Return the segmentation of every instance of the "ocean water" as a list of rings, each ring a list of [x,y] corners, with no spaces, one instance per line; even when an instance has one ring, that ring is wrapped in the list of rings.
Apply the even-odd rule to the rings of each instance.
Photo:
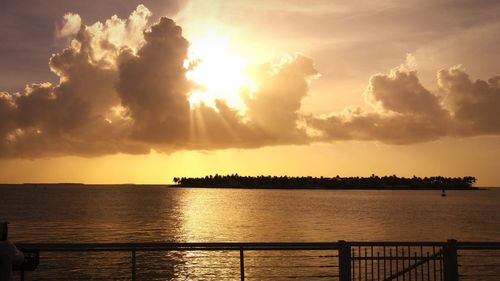
[[[152,242],[156,241],[195,242],[333,242],[338,240],[357,241],[443,241],[452,238],[462,241],[500,241],[500,189],[469,191],[447,191],[447,197],[441,197],[440,191],[415,191],[299,190],[217,189],[193,188],[173,188],[157,186],[68,186],[21,185],[0,187],[0,221],[10,221],[9,238],[15,242]],[[50,273],[40,273],[36,280],[55,280],[58,275],[73,274],[72,279],[91,280],[127,280],[127,273],[120,269],[113,269],[116,275],[109,275],[110,268],[126,267],[129,262],[128,254],[116,253],[105,257],[109,262],[109,267],[102,265],[102,253],[77,254],[73,253],[43,255],[40,270]],[[225,276],[232,276],[230,272],[220,273],[212,267],[212,273],[200,269],[207,261],[188,263],[190,253],[171,253],[157,258],[163,262],[168,270],[163,275],[144,277],[144,280],[207,280],[211,276],[217,280]],[[142,264],[144,268],[157,266],[158,262],[144,254]],[[217,264],[227,264],[225,254],[220,253]],[[69,260],[77,263],[77,269],[69,269]]]

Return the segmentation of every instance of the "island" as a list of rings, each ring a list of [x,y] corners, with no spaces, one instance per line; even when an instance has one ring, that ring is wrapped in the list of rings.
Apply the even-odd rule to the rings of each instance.
[[[371,190],[472,190],[479,189],[472,186],[476,182],[476,178],[472,176],[458,177],[445,177],[441,176],[425,177],[424,178],[415,176],[408,178],[394,175],[390,176],[381,176],[372,175],[369,177],[342,177],[338,176],[332,177],[321,177],[303,176],[299,177],[285,176],[241,176],[237,174],[223,175],[216,174],[203,177],[176,177],[173,179],[174,183],[173,187],[199,187],[233,188],[278,189],[348,189]]]

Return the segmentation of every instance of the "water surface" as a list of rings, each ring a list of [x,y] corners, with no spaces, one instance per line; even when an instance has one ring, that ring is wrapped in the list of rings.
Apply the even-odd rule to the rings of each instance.
[[[28,242],[140,242],[163,241],[199,242],[248,241],[335,241],[341,239],[363,241],[392,240],[444,240],[448,239],[493,241],[500,239],[500,189],[472,191],[447,191],[448,197],[441,197],[439,191],[349,190],[276,190],[242,189],[173,188],[153,186],[5,186],[0,189],[0,220],[10,221],[11,240]]]
[[[258,242],[335,241],[339,240],[358,241],[444,241],[451,238],[463,241],[500,241],[500,190],[460,191],[449,191],[447,197],[441,197],[440,191],[348,190],[287,190],[172,188],[153,186],[23,186],[0,187],[0,220],[10,221],[10,238],[17,242],[143,242],[162,241],[191,242]],[[239,257],[237,252],[159,252],[155,253],[137,253],[137,280],[239,280]],[[43,253],[40,266],[33,274],[34,280],[130,280],[130,253],[67,253]],[[247,280],[264,280],[273,275],[273,280],[316,280],[310,276],[334,276],[338,273],[335,259],[324,258],[338,254],[334,251],[329,253],[256,253],[246,253]],[[473,274],[471,280],[496,280],[500,272],[494,271],[492,277],[481,278]],[[477,268],[461,267],[461,273],[476,274]],[[339,278],[323,278],[318,280],[335,280]],[[498,260],[486,261],[496,265]]]

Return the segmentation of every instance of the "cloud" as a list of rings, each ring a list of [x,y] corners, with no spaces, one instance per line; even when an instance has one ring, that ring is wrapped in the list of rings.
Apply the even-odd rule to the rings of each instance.
[[[150,19],[150,23],[157,20],[162,15],[174,16],[186,4],[187,0],[126,0],[101,0],[96,3],[89,5],[89,1],[50,0],[50,2],[37,0],[25,0],[21,1],[4,0],[0,2],[0,32],[2,39],[0,46],[0,60],[2,67],[0,71],[0,90],[21,91],[26,83],[45,81],[57,83],[57,77],[51,73],[47,67],[47,59],[54,51],[63,48],[67,42],[66,38],[57,37],[65,22],[62,16],[68,13],[79,16],[84,24],[88,25],[97,21],[103,21],[115,14],[122,19],[126,19],[135,8],[141,3],[148,7],[154,15]],[[136,34],[142,37],[142,30]],[[72,27],[71,31],[78,30]]]
[[[300,111],[302,99],[307,95],[310,83],[318,74],[311,59],[299,54],[291,56],[284,56],[279,63],[270,63],[254,66],[253,73],[253,80],[259,85],[258,89],[251,98],[247,97],[246,102],[248,109],[247,115],[253,124],[263,131],[266,136],[273,142],[283,143],[292,142],[292,143],[303,142],[307,137],[305,131],[298,128],[297,123],[302,120],[302,115]]]
[[[346,139],[375,140],[393,144],[407,144],[433,140],[446,135],[449,123],[448,112],[441,107],[439,98],[423,87],[418,78],[416,70],[405,70],[403,66],[392,70],[390,74],[376,74],[371,77],[365,93],[365,99],[373,111],[364,111],[358,108],[349,110],[339,114],[333,114],[325,118],[311,117],[310,122],[311,126],[323,133],[324,140]]]
[[[63,20],[63,27],[58,30],[57,31],[57,37],[69,37],[75,35],[80,29],[82,24],[80,15],[71,13],[68,13],[64,15]]]
[[[103,24],[98,22],[90,26],[82,25],[71,41],[69,47],[51,57],[49,63],[50,70],[59,77],[59,84],[44,83],[28,85],[22,93],[3,93],[1,114],[9,116],[3,124],[0,137],[3,141],[0,150],[0,155],[4,157],[35,157],[72,154],[83,155],[97,155],[122,152],[127,153],[147,153],[150,147],[131,141],[127,137],[131,129],[131,122],[127,117],[116,113],[113,109],[120,106],[121,102],[115,88],[118,76],[115,60],[126,46],[129,50],[137,47],[138,41],[129,41],[127,31],[117,37],[112,30],[119,28],[133,32],[140,32],[145,26],[145,22],[150,12],[143,6],[139,6],[128,20],[120,20],[114,17]],[[130,42],[137,42],[130,46]]]
[[[133,121],[133,130],[130,138],[148,143],[156,150],[167,151],[178,149],[204,149],[238,147],[257,147],[265,145],[304,142],[307,138],[305,132],[296,127],[300,117],[300,102],[307,92],[310,78],[317,73],[312,64],[312,60],[301,55],[286,56],[279,62],[251,66],[251,72],[258,89],[245,96],[245,103],[248,108],[247,116],[241,116],[238,111],[230,107],[222,100],[217,100],[215,107],[203,106],[191,108],[188,101],[189,92],[198,88],[186,78],[187,70],[184,65],[189,45],[188,41],[182,37],[181,30],[171,19],[163,18],[151,30],[144,33],[146,43],[135,55],[124,51],[119,59],[119,80],[117,87],[123,106],[127,108]]]
[[[432,94],[420,84],[416,71],[408,71],[394,70],[388,75],[378,74],[371,77],[368,87],[365,93],[366,99],[374,107],[383,112],[398,114],[403,115],[422,116],[426,115],[433,116],[442,115],[444,110],[440,107],[438,97]]]
[[[4,92],[0,92],[0,120],[3,120],[0,123],[0,136],[5,136],[7,133],[15,128],[15,121],[14,123],[15,115],[15,104],[14,97],[9,94]]]
[[[118,60],[119,76],[117,87],[123,106],[128,109],[131,117],[134,121],[133,138],[143,141],[157,143],[167,142],[172,143],[181,142],[187,138],[189,123],[189,107],[188,96],[190,85],[186,77],[186,70],[183,63],[187,57],[189,43],[182,35],[181,28],[170,19],[162,18],[160,22],[144,33],[145,43],[135,56],[129,51],[123,52]]]
[[[346,108],[343,112],[319,116],[310,115],[302,111],[302,102],[309,92],[310,83],[319,76],[312,59],[300,54],[283,56],[280,60],[248,66],[248,73],[255,86],[239,93],[246,107],[245,114],[233,108],[223,100],[218,100],[212,105],[190,106],[188,98],[193,91],[199,91],[200,87],[186,78],[189,43],[183,36],[181,27],[169,18],[160,18],[158,22],[148,26],[151,13],[145,6],[139,5],[126,20],[115,16],[103,22],[85,25],[78,14],[66,14],[59,35],[67,38],[68,47],[50,57],[49,68],[59,79],[58,83],[36,83],[27,85],[24,91],[16,93],[0,92],[0,157],[42,157],[64,155],[94,156],[118,153],[147,153],[152,150],[167,152],[185,149],[255,148],[268,145],[303,144],[320,141],[327,142],[338,140],[371,140],[394,144],[408,144],[435,140],[447,136],[469,136],[500,133],[500,120],[495,114],[500,105],[500,75],[487,80],[472,81],[462,68],[455,67],[438,72],[438,91],[431,91],[423,86],[415,69],[415,58],[408,55],[406,63],[386,74],[376,74],[371,77],[365,92],[366,109],[355,107]]]
[[[257,89],[250,93],[243,94],[247,110],[244,116],[240,116],[237,111],[229,107],[222,101],[218,101],[215,109],[208,107],[203,107],[199,109],[195,109],[192,115],[192,123],[196,126],[194,131],[202,134],[194,139],[202,142],[209,147],[222,148],[232,147],[249,148],[268,145],[303,144],[310,141],[305,129],[299,126],[303,119],[303,115],[300,111],[302,99],[306,96],[311,80],[315,78],[317,74],[311,59],[299,54],[284,56],[279,62],[271,62],[258,65],[252,65],[250,72]]]
[[[438,81],[439,89],[444,96],[443,104],[452,114],[454,122],[453,130],[453,134],[461,136],[487,135],[500,134],[500,118],[497,111],[500,107],[500,75],[497,75],[485,81],[481,80],[472,81],[469,76],[461,66],[457,66],[446,70],[442,70],[438,72]]]
[[[375,140],[391,144],[409,144],[435,140],[447,136],[463,136],[496,135],[500,133],[500,120],[496,113],[500,105],[500,76],[493,77],[487,81],[479,80],[473,82],[461,67],[453,67],[447,70],[438,71],[438,80],[439,90],[434,93],[424,87],[419,81],[416,71],[400,67],[391,71],[388,75],[378,74],[371,77],[365,95],[367,103],[371,106],[371,110],[363,110],[359,108],[352,108],[340,113],[333,113],[325,117],[312,117],[308,118],[308,124],[322,134],[318,139],[323,141],[340,140]]]
[[[246,116],[240,116],[238,112],[221,100],[216,101],[215,107],[203,106],[191,108],[188,101],[188,95],[198,87],[186,78],[187,69],[184,65],[187,57],[189,42],[182,37],[181,28],[170,19],[162,18],[151,30],[144,33],[145,43],[136,55],[124,51],[119,59],[119,80],[117,87],[123,105],[128,109],[134,125],[131,138],[148,143],[156,150],[167,151],[178,149],[203,149],[241,147],[257,147],[265,145],[304,142],[307,138],[305,132],[297,128],[301,100],[307,93],[310,78],[317,73],[312,64],[312,60],[301,55],[286,56],[279,62],[252,66],[250,71],[258,89],[245,97],[245,102],[248,109]]]
[[[49,63],[50,70],[59,78],[59,84],[43,83],[29,85],[20,93],[2,93],[0,97],[0,117],[4,120],[0,128],[0,157],[39,157],[63,155],[78,155],[91,156],[118,153],[148,153],[151,149],[167,152],[183,149],[206,149],[240,147],[256,147],[274,144],[307,142],[305,131],[296,127],[301,118],[300,103],[307,92],[310,80],[316,73],[311,60],[301,55],[288,56],[279,62],[252,66],[257,90],[247,94],[245,100],[249,109],[249,116],[244,116],[221,100],[217,101],[214,107],[202,106],[191,109],[188,99],[189,94],[198,87],[186,78],[185,62],[187,58],[189,43],[182,35],[182,29],[171,19],[163,18],[148,28],[147,23],[151,13],[145,6],[141,5],[125,20],[114,16],[104,22],[97,22],[91,25],[77,24],[81,20],[77,14],[67,14],[60,35],[68,37],[69,46],[51,57]]]

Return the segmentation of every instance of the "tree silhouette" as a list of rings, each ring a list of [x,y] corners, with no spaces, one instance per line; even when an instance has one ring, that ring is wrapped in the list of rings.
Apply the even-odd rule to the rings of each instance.
[[[224,175],[215,174],[199,178],[174,177],[174,181],[178,186],[193,187],[233,187],[256,188],[314,188],[337,189],[473,189],[473,185],[476,181],[476,178],[471,176],[461,177],[444,177],[440,176],[420,178],[414,175],[412,178],[398,177],[396,175],[379,177],[373,174],[369,177],[342,177],[338,176],[332,177],[314,177],[264,176],[262,175],[254,177],[248,176],[239,176],[238,174]]]

